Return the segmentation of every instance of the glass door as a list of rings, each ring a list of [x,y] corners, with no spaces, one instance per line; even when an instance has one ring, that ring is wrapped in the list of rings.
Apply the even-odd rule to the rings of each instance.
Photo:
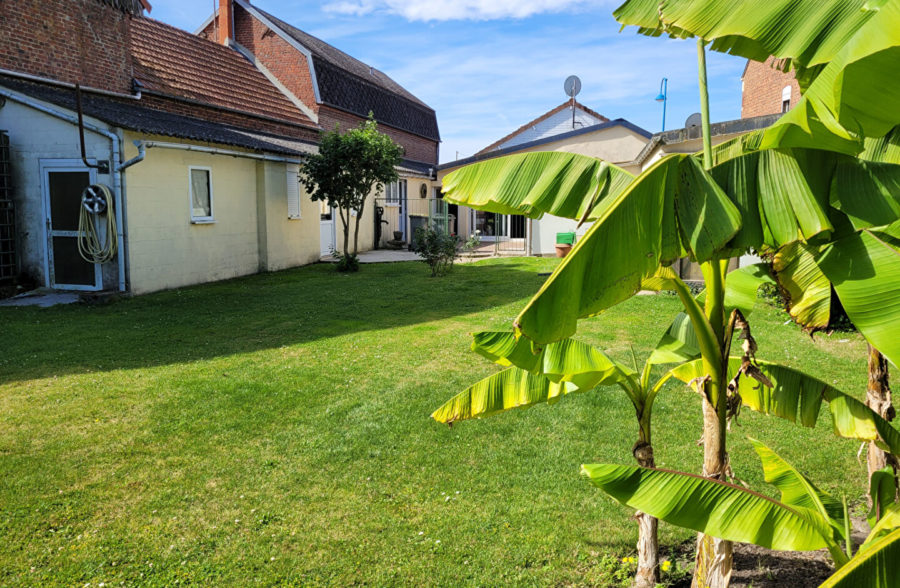
[[[94,170],[66,162],[42,162],[42,168],[47,234],[47,273],[50,287],[71,290],[99,290],[101,286],[101,272],[100,265],[89,262],[82,258],[78,250],[78,231],[82,191],[95,180]]]

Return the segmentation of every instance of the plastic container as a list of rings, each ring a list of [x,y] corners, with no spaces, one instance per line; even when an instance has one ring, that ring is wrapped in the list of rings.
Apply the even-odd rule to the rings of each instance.
[[[575,241],[576,233],[574,232],[561,232],[556,234],[556,245],[573,245]]]

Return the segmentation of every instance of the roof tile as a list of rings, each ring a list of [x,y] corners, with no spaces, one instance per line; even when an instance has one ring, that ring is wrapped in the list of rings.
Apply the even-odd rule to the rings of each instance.
[[[234,50],[149,18],[134,18],[131,27],[131,49],[134,61],[134,75],[147,90],[179,98],[184,98],[208,104],[272,118],[313,126],[313,122],[286,97],[252,64]]]

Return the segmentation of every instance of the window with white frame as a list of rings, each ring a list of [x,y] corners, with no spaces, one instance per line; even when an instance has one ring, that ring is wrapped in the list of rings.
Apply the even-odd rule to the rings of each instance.
[[[189,187],[191,218],[191,223],[207,223],[214,222],[213,209],[213,194],[211,180],[211,168],[207,167],[197,167],[191,166],[189,169]]]
[[[792,93],[792,89],[790,85],[783,87],[782,94],[782,113],[788,112],[790,110]]]
[[[301,219],[300,193],[299,172],[299,165],[295,164],[287,164],[287,198],[288,218],[292,220]]]
[[[402,179],[395,182],[385,185],[385,204],[391,206],[398,206],[400,202],[406,199],[407,193],[407,180]]]

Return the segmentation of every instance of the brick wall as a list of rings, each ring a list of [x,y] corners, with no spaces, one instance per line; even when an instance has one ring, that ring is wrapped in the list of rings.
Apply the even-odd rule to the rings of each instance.
[[[235,40],[253,53],[255,57],[293,93],[319,116],[319,125],[326,131],[332,131],[337,123],[342,129],[355,128],[365,119],[348,112],[317,103],[307,59],[280,36],[239,6],[235,5]],[[438,165],[438,143],[434,141],[379,123],[379,130],[388,135],[405,149],[405,158],[420,162]],[[213,20],[199,35],[210,40],[216,40],[216,26]]]
[[[0,68],[120,92],[129,92],[131,84],[131,63],[128,49],[129,15],[98,0],[0,0]]]
[[[792,73],[785,73],[771,66],[775,58],[770,58],[764,63],[749,60],[743,76],[742,104],[741,117],[746,118],[782,112],[782,91],[787,86],[791,86],[791,101],[790,108],[794,107],[801,97],[799,85]]]
[[[396,129],[392,127],[379,123],[378,130],[389,136],[405,149],[404,158],[419,162],[437,165],[438,159],[438,143],[434,141]],[[343,130],[359,126],[365,119],[356,115],[321,104],[319,112],[319,123],[323,130],[328,131],[334,130],[336,123]]]

